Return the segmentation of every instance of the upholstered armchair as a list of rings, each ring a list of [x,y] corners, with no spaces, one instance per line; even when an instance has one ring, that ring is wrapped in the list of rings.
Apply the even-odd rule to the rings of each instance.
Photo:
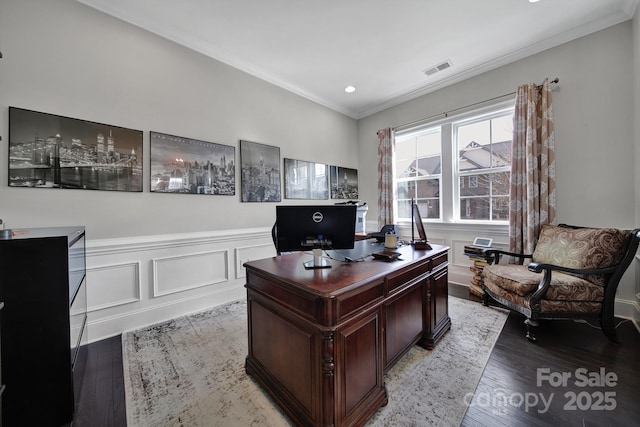
[[[616,291],[621,278],[635,256],[640,240],[640,228],[632,231],[609,228],[592,228],[563,225],[543,225],[533,255],[516,254],[495,249],[485,249],[484,255],[493,259],[493,264],[485,267],[483,271],[483,302],[486,306],[493,300],[510,309],[521,313],[526,317],[527,339],[535,341],[534,329],[540,319],[599,319],[603,331],[609,340],[617,342],[614,320],[614,305]],[[501,256],[513,256],[526,263],[516,264],[500,263]]]

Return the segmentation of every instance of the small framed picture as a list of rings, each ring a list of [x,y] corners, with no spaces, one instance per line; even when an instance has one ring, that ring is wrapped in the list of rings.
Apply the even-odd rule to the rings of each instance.
[[[241,198],[242,202],[281,202],[280,154],[280,149],[279,147],[241,140],[240,145],[241,169]]]
[[[493,239],[484,237],[475,237],[473,244],[474,246],[487,247],[491,247]]]
[[[328,199],[328,166],[325,164],[316,163],[286,158],[284,160],[285,194],[285,198],[290,199]]]
[[[331,199],[345,199],[358,200],[358,173],[357,169],[353,169],[336,166],[331,166],[330,170],[331,186]]]

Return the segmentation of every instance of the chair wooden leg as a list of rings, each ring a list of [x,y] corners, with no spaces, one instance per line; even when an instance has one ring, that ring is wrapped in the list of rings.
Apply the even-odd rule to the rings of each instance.
[[[527,328],[526,338],[531,342],[536,342],[536,338],[534,334],[534,328],[538,326],[538,322],[530,319],[527,319],[523,322],[526,324]]]
[[[489,296],[487,292],[485,291],[482,296],[482,304],[485,306],[489,306]]]

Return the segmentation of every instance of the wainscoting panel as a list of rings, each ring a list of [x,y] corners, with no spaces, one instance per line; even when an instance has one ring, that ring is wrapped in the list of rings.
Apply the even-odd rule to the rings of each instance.
[[[157,297],[224,282],[229,281],[228,268],[228,250],[206,252],[153,259],[153,297]],[[184,272],[190,272],[186,276]]]
[[[255,245],[236,248],[235,252],[236,276],[237,279],[246,278],[246,270],[243,266],[243,264],[249,261],[272,257],[277,255],[273,244],[263,244],[261,245]]]
[[[115,264],[99,267],[87,268],[87,283],[104,283],[103,287],[92,287],[87,296],[89,311],[93,311],[105,309],[116,306],[135,302],[140,300],[141,294],[140,262],[130,262],[128,263]]]
[[[203,310],[246,297],[244,271],[241,262],[275,255],[269,227],[165,235],[143,236],[114,239],[88,240],[86,249],[87,261],[88,322],[87,329],[90,342],[118,335],[124,331],[137,329],[173,318]]]

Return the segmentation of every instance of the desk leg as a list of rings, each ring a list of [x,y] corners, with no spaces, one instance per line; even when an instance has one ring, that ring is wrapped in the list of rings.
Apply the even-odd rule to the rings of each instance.
[[[451,320],[448,314],[448,274],[447,269],[443,269],[427,279],[424,289],[424,320],[423,318],[424,325],[423,336],[419,342],[421,346],[429,350],[433,349],[436,343],[451,327]]]

